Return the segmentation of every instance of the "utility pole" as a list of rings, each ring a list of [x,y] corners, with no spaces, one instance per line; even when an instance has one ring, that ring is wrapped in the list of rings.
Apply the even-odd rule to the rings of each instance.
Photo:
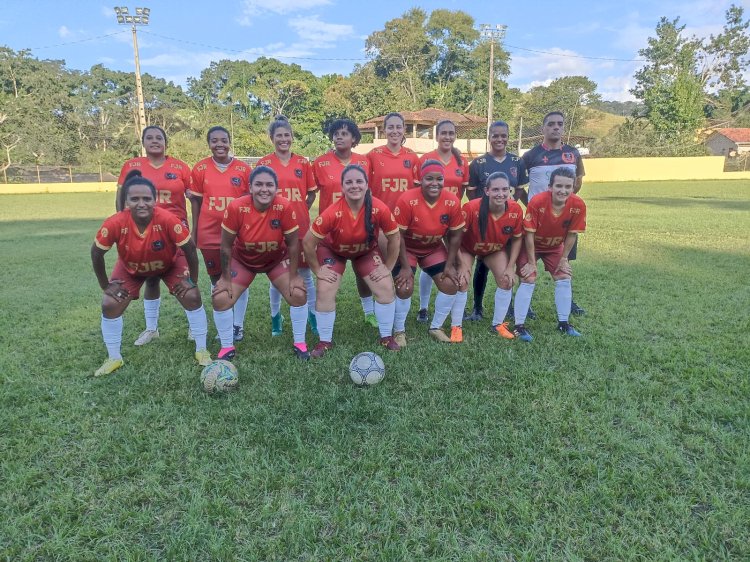
[[[493,25],[489,24],[480,24],[480,34],[481,38],[490,42],[490,56],[489,69],[488,92],[487,134],[488,138],[490,126],[493,121],[493,89],[495,76],[494,69],[494,51],[495,41],[503,42],[504,37],[507,29],[507,25],[497,24]],[[491,150],[487,139],[487,151]]]
[[[117,16],[117,20],[119,24],[131,26],[135,64],[136,93],[137,99],[137,134],[139,138],[146,126],[145,108],[140,69],[139,54],[137,39],[137,25],[148,25],[150,18],[150,8],[135,7],[136,15],[130,16],[128,7],[115,7],[114,9]],[[142,156],[145,156],[145,148],[141,147]]]

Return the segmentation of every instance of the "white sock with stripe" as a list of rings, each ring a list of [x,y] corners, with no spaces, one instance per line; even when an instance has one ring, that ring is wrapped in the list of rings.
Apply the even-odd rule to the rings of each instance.
[[[494,308],[492,326],[502,324],[508,311],[512,298],[512,290],[508,289],[502,289],[498,287],[495,292],[494,303]]]
[[[396,300],[386,304],[382,304],[377,302],[374,303],[374,312],[378,322],[379,331],[381,338],[384,337],[392,336],[393,332],[393,328],[396,306]]]
[[[396,298],[396,302],[393,328],[394,332],[405,332],[405,322],[411,306],[411,297],[404,299]]]
[[[328,342],[332,342],[332,339],[336,314],[336,310],[324,312],[316,311],[319,337],[320,341]]]
[[[514,303],[514,319],[516,325],[524,324],[526,319],[532,298],[535,286],[535,283],[527,283],[521,282],[516,292]]]
[[[101,329],[103,340],[107,350],[110,359],[122,359],[121,351],[121,347],[123,327],[123,319],[122,315],[116,318],[108,319],[102,315],[101,320]]]
[[[561,322],[566,322],[568,321],[571,308],[572,298],[572,285],[570,279],[556,280],[555,283],[554,298],[557,311],[558,319]]]
[[[208,328],[206,312],[202,304],[198,309],[185,311],[190,329],[195,341],[196,351],[202,351],[206,349],[206,343]]]
[[[218,311],[214,309],[213,314],[214,322],[218,332],[222,349],[233,346],[233,312],[231,308],[224,311]]]
[[[462,323],[468,296],[467,291],[458,291],[455,296],[455,299],[451,311],[451,326],[462,326]]]
[[[294,344],[301,344],[305,345],[306,339],[305,340],[308,315],[308,306],[306,302],[303,306],[290,306],[290,315],[292,326],[293,340]]]
[[[160,311],[161,298],[155,299],[144,299],[143,303],[144,305],[144,311],[146,330],[155,331],[158,329],[158,323]]]

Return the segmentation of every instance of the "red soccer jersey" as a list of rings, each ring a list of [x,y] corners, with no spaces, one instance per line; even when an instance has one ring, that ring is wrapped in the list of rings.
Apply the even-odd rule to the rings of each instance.
[[[249,193],[249,183],[250,166],[235,158],[223,172],[218,168],[211,157],[197,162],[192,172],[190,192],[203,198],[197,228],[197,246],[202,249],[219,249],[221,239],[221,225],[225,211],[233,200]]]
[[[121,186],[125,183],[126,175],[133,170],[139,170],[144,178],[148,179],[155,185],[157,192],[157,206],[164,208],[176,215],[181,220],[187,222],[186,200],[186,194],[190,186],[191,171],[189,166],[183,161],[167,156],[165,162],[157,167],[153,166],[147,157],[138,157],[127,161],[123,166],[117,183]]]
[[[164,209],[156,207],[151,223],[147,227],[143,234],[140,233],[129,210],[118,212],[104,221],[95,238],[95,245],[103,250],[108,250],[116,243],[119,257],[130,274],[142,277],[159,276],[169,270],[174,260],[178,247],[182,246],[190,240],[190,232],[175,215]]]
[[[392,153],[387,146],[381,146],[373,149],[368,153],[367,157],[370,162],[370,178],[369,185],[374,197],[380,199],[391,209],[395,209],[395,205],[402,193],[414,187],[418,179],[418,156],[414,151],[402,146],[397,154]]]
[[[420,189],[401,194],[394,210],[394,215],[405,241],[406,248],[420,253],[442,244],[442,239],[449,230],[461,230],[465,224],[459,201],[456,196],[445,190],[441,190],[438,200],[432,205],[425,200]]]
[[[331,150],[317,158],[313,164],[313,172],[320,196],[319,205],[319,214],[321,214],[329,207],[338,201],[342,198],[341,185],[341,176],[345,166],[338,158],[335,154],[335,151]],[[367,174],[369,180],[369,161],[366,156],[352,152],[350,162],[353,165],[357,165],[363,168]]]
[[[283,164],[274,152],[260,159],[255,166],[269,166],[276,172],[278,178],[279,194],[290,202],[296,213],[300,239],[304,236],[309,228],[310,220],[306,199],[309,192],[313,192],[317,189],[312,167],[306,158],[293,153],[287,165]]]
[[[365,223],[364,207],[354,216],[346,201],[342,198],[330,207],[316,219],[311,227],[312,234],[323,240],[323,244],[328,247],[336,254],[346,258],[354,258],[365,254],[377,245],[378,233],[381,229],[387,236],[396,232],[399,228],[389,208],[381,201],[376,198],[372,198],[372,222],[375,227],[373,240],[368,244]]]
[[[482,240],[479,227],[479,211],[482,199],[478,198],[468,202],[463,206],[463,215],[466,223],[462,240],[462,248],[470,254],[481,257],[501,250],[513,238],[520,237],[523,233],[523,211],[519,204],[512,200],[508,201],[505,212],[498,217],[494,217],[489,211],[486,231],[484,240]]]
[[[552,250],[564,243],[567,233],[572,232],[577,233],[584,232],[586,227],[586,206],[583,200],[575,194],[571,194],[559,216],[552,211],[552,191],[546,191],[536,195],[529,203],[523,224],[525,231],[534,233],[535,249],[542,252]]]
[[[246,195],[232,201],[226,211],[221,227],[236,236],[231,255],[247,267],[261,269],[277,264],[283,257],[287,250],[284,235],[297,230],[298,226],[293,205],[286,199],[277,194],[269,208],[262,212],[255,208],[251,195]]]
[[[442,160],[436,149],[420,157],[418,169],[420,182],[421,180],[421,166],[427,160],[436,160],[444,164],[445,168],[444,177],[444,188],[457,196],[459,201],[462,200],[465,190],[469,183],[469,165],[466,159],[462,157],[462,164],[459,165],[454,154],[451,154],[451,159],[447,164]]]

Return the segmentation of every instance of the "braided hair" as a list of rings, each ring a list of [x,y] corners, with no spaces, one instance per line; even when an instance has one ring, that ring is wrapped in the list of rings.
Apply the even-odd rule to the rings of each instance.
[[[504,179],[510,186],[510,181],[507,175],[503,172],[498,172],[493,173],[488,176],[485,182],[485,189],[483,190],[479,213],[478,222],[481,240],[484,241],[485,239],[488,223],[488,219],[490,203],[487,191],[492,181],[496,179]]]
[[[355,170],[362,174],[368,187],[365,193],[364,202],[364,213],[365,228],[367,235],[367,240],[366,242],[369,246],[375,239],[375,226],[372,221],[372,194],[369,188],[367,172],[360,166],[356,164],[349,164],[343,169],[341,177],[341,184],[343,185],[345,175],[350,171]]]

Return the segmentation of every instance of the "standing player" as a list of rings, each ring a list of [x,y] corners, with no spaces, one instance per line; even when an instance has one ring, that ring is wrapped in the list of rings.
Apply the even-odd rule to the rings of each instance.
[[[157,192],[156,206],[172,212],[183,224],[187,228],[186,194],[190,185],[190,168],[185,162],[166,155],[167,135],[161,127],[149,126],[144,129],[142,135],[142,144],[146,152],[146,156],[129,159],[123,166],[117,184],[116,211],[124,211],[124,203],[121,198],[121,191],[128,173],[137,169],[142,176],[149,180],[155,185]],[[155,277],[148,277],[145,284],[144,297],[145,328],[134,342],[136,346],[144,345],[159,337],[158,324],[161,303],[159,279]]]
[[[213,288],[221,273],[220,254],[221,232],[221,223],[227,207],[234,199],[247,194],[250,166],[231,156],[231,138],[229,133],[224,127],[216,126],[208,130],[207,140],[212,156],[196,163],[192,172],[190,193],[193,219],[193,240],[201,251]],[[248,300],[248,293],[244,292],[236,300],[234,306],[234,341],[241,341],[244,336],[244,321]]]
[[[313,168],[305,157],[292,152],[293,133],[291,125],[285,116],[279,114],[270,125],[268,131],[271,140],[274,145],[274,152],[265,156],[256,165],[270,167],[277,175],[280,194],[290,202],[295,212],[299,226],[299,273],[305,282],[309,315],[308,321],[314,334],[317,334],[317,326],[314,311],[316,297],[315,284],[310,270],[305,263],[301,242],[310,225],[309,209],[315,199],[316,186]],[[281,294],[272,283],[269,287],[269,294],[272,324],[272,335],[277,336],[282,333]]]
[[[344,197],[323,212],[313,223],[303,242],[307,261],[317,278],[317,312],[320,341],[312,352],[312,357],[321,357],[334,345],[332,337],[336,313],[336,296],[340,286],[347,260],[351,260],[355,274],[366,282],[375,298],[374,308],[380,334],[380,344],[389,350],[397,352],[400,348],[392,336],[395,310],[395,295],[391,271],[398,258],[400,243],[399,229],[390,210],[384,203],[373,197],[367,183],[367,171],[356,165],[348,165],[344,170],[340,181]],[[387,252],[384,258],[378,245],[379,230],[387,237]]]
[[[475,257],[484,264],[493,273],[497,286],[495,294],[492,327],[493,332],[507,339],[513,339],[514,335],[508,329],[504,319],[511,303],[516,263],[522,244],[524,214],[520,205],[512,199],[512,190],[508,176],[503,172],[494,172],[486,179],[482,197],[468,202],[462,207],[466,224],[459,255],[465,276],[468,280]],[[455,306],[452,312],[454,325],[462,319],[463,309]]]
[[[468,163],[463,157],[460,151],[454,145],[456,138],[456,126],[451,120],[444,120],[437,123],[436,132],[438,148],[423,155],[419,162],[420,167],[427,160],[439,160],[445,167],[444,189],[454,194],[461,202],[465,190],[469,184],[469,174]],[[429,321],[428,311],[432,285],[432,277],[425,272],[421,270],[419,282],[419,297],[420,303],[417,320],[425,323]],[[458,295],[454,306],[465,306],[466,292],[458,294],[463,296],[463,300],[460,304]]]
[[[526,152],[522,157],[529,174],[529,189],[528,198],[529,202],[537,195],[548,190],[550,173],[560,167],[564,167],[571,170],[575,174],[574,190],[575,194],[579,193],[585,173],[583,162],[580,154],[576,148],[563,143],[562,138],[564,131],[564,118],[562,113],[558,111],[553,111],[544,116],[543,123],[543,142]],[[578,306],[575,302],[571,300],[571,315],[585,315],[585,310]],[[576,260],[577,242],[570,252],[570,260]]]
[[[400,347],[406,346],[405,321],[409,311],[414,285],[414,274],[417,265],[430,275],[438,288],[434,313],[428,334],[439,342],[452,342],[442,329],[442,325],[451,311],[457,288],[466,282],[459,273],[458,254],[464,222],[458,197],[443,189],[444,166],[437,160],[428,160],[421,167],[421,188],[403,193],[397,202],[394,214],[402,234],[398,261],[393,271],[397,295],[394,325],[394,336]]]
[[[419,157],[414,151],[403,146],[405,140],[405,122],[403,116],[399,113],[393,112],[386,115],[384,119],[384,129],[387,141],[386,145],[374,148],[367,154],[370,164],[370,179],[369,184],[374,196],[384,202],[391,210],[395,209],[395,205],[402,193],[414,187],[418,182]]]
[[[206,347],[207,322],[199,291],[196,286],[199,268],[197,254],[188,230],[175,215],[164,209],[156,207],[157,191],[154,185],[136,171],[131,171],[121,187],[121,194],[123,210],[105,220],[98,232],[91,251],[93,269],[103,292],[101,327],[103,339],[108,351],[108,358],[93,376],[100,376],[112,373],[123,365],[121,350],[124,311],[132,300],[138,299],[140,288],[148,278],[162,279],[184,308],[196,345],[195,358],[201,366],[209,365],[211,359]],[[104,255],[113,245],[117,245],[118,257],[110,278],[107,277]]]
[[[232,315],[231,308],[237,296],[247,289],[258,273],[266,273],[270,281],[290,305],[290,314],[294,339],[293,351],[298,358],[306,360],[310,357],[305,341],[308,311],[304,282],[298,274],[299,252],[298,226],[295,206],[278,194],[278,182],[275,172],[267,166],[257,166],[250,175],[250,193],[232,201],[227,208],[222,224],[221,255],[221,275],[212,294],[215,321],[221,341],[221,348],[217,359],[232,359],[236,353],[232,340]]]
[[[490,151],[472,161],[469,167],[469,181],[468,196],[470,200],[481,198],[483,194],[487,178],[495,172],[502,172],[508,177],[511,187],[514,191],[513,198],[517,201],[527,203],[526,193],[522,186],[529,182],[525,164],[521,158],[514,154],[506,151],[509,137],[509,127],[507,123],[499,120],[492,123],[489,130],[488,138],[490,145]],[[483,299],[489,271],[483,260],[478,259],[473,278],[473,295],[474,301],[472,313],[466,319],[472,321],[477,321],[483,319]],[[534,314],[530,309],[529,316],[533,318]]]
[[[530,342],[533,338],[524,325],[527,311],[534,291],[537,274],[536,260],[542,259],[545,267],[555,281],[555,302],[558,318],[558,331],[570,336],[582,335],[568,322],[571,307],[572,295],[571,282],[572,272],[568,257],[577,239],[578,233],[585,231],[586,223],[586,206],[582,199],[574,194],[577,173],[566,167],[560,167],[550,173],[549,190],[536,195],[529,203],[524,221],[524,244],[517,262],[517,271],[522,280],[515,297],[515,334],[524,341]]]

